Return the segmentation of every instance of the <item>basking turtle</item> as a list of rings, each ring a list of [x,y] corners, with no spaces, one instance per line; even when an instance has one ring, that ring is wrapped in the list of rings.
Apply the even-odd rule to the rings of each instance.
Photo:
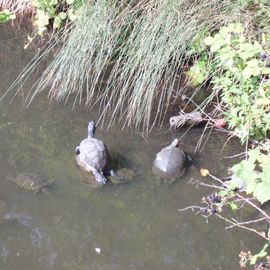
[[[12,181],[16,183],[17,185],[18,186],[26,190],[34,191],[35,193],[38,192],[46,192],[48,191],[47,187],[49,186],[50,182],[46,179],[42,177],[38,174],[29,172],[24,172],[26,173],[20,173],[14,176],[9,175],[7,178]]]
[[[108,170],[108,165],[110,158],[108,150],[105,144],[100,140],[94,138],[95,129],[95,125],[93,121],[90,121],[88,125],[88,137],[81,141],[80,145],[76,147],[76,160],[78,165],[83,169],[88,172],[92,172],[97,182],[103,184],[107,183],[107,178],[103,175],[110,175],[118,177],[117,173],[112,170]]]
[[[184,152],[177,147],[178,145],[178,139],[174,139],[170,145],[166,147],[164,147],[161,151],[156,154],[156,157],[153,163],[153,165],[152,170],[155,175],[164,178],[169,178],[180,177],[184,175],[186,167],[186,163],[189,158]]]

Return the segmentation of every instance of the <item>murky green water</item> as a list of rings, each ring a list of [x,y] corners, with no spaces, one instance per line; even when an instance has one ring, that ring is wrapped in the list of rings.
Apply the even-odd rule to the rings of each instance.
[[[116,164],[130,168],[139,173],[133,181],[119,185],[108,185],[101,188],[93,188],[82,183],[80,172],[74,161],[74,148],[86,135],[86,127],[89,120],[97,120],[98,113],[78,106],[73,112],[68,105],[49,105],[44,97],[27,109],[19,96],[10,106],[7,101],[0,104],[0,226],[0,270],[31,269],[77,269],[106,269],[110,270],[143,269],[151,270],[178,269],[238,269],[238,251],[247,248],[256,251],[261,246],[256,237],[237,231],[224,231],[224,224],[215,218],[211,218],[208,224],[200,216],[194,216],[191,212],[179,213],[178,209],[197,203],[208,190],[198,190],[187,183],[191,177],[199,178],[198,172],[191,167],[185,177],[172,184],[161,183],[151,174],[151,165],[156,152],[163,146],[182,133],[173,134],[165,129],[154,132],[146,139],[138,133],[130,131],[122,131],[117,124],[108,130],[97,128],[96,136],[105,141],[112,154]],[[0,26],[0,87],[3,92],[30,58],[23,50],[19,35],[6,26]],[[222,149],[227,138],[219,133],[213,133],[202,153],[196,155],[196,159],[202,167],[209,168],[219,175],[224,175],[230,161],[222,157],[238,153],[240,149],[237,142],[232,140]],[[21,189],[6,177],[11,173],[34,172],[54,181],[49,194],[37,194]],[[201,129],[195,129],[182,140],[185,150],[191,151],[195,148],[201,133]],[[247,239],[241,242],[240,237]]]

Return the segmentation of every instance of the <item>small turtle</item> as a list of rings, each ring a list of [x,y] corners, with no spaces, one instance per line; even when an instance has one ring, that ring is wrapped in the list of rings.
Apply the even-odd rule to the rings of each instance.
[[[94,176],[96,181],[101,184],[105,184],[107,181],[106,175],[110,175],[118,177],[117,173],[112,170],[108,170],[108,166],[110,158],[109,152],[105,144],[100,140],[94,138],[95,129],[95,125],[93,121],[90,121],[88,125],[88,137],[81,141],[80,145],[76,147],[76,160],[78,165],[83,169],[88,172],[92,172]]]
[[[15,176],[16,177],[10,176],[7,177],[7,178],[12,181],[16,183],[17,185],[18,186],[26,190],[34,191],[35,193],[40,192],[47,192],[48,190],[47,188],[50,183],[49,181],[44,178],[42,178],[39,174],[28,172],[24,172],[26,173],[20,173]]]
[[[166,147],[164,147],[161,151],[156,154],[156,157],[153,163],[153,165],[152,170],[155,175],[164,178],[169,178],[180,177],[184,175],[186,167],[187,161],[189,158],[183,151],[178,148],[178,139],[174,139],[170,145]]]

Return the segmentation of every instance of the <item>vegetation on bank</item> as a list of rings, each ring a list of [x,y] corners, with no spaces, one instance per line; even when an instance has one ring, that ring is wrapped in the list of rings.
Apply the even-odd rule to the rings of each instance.
[[[27,102],[31,102],[38,93],[48,89],[51,98],[62,101],[74,96],[74,102],[83,102],[89,106],[99,103],[102,113],[100,118],[109,117],[111,123],[120,119],[127,125],[133,125],[149,130],[157,123],[161,123],[168,106],[184,93],[186,86],[193,86],[194,92],[203,91],[207,87],[211,89],[211,94],[197,106],[201,110],[213,101],[218,104],[209,115],[225,119],[230,135],[237,136],[246,147],[245,159],[232,167],[233,174],[244,182],[246,195],[251,195],[263,204],[270,200],[270,145],[269,140],[270,118],[269,114],[270,108],[270,3],[266,0],[226,0],[222,1],[196,0],[167,0],[163,1],[141,0],[120,0],[116,1],[102,0],[95,1],[73,0],[28,0],[34,9],[33,20],[35,31],[31,38],[53,29],[52,39],[29,64],[9,89],[20,88],[41,61],[56,48],[60,48],[55,57],[28,94]],[[218,188],[217,195],[206,200],[208,214],[215,215],[227,205],[234,211],[240,210],[239,202],[251,202],[240,198],[239,188],[234,184],[228,188]],[[263,259],[270,264],[265,245],[260,253],[252,256],[247,253],[245,259],[259,269],[265,269],[258,260]],[[4,9],[0,14],[0,22],[5,22],[19,15],[18,7],[5,5]],[[212,176],[207,169],[201,175]],[[263,220],[270,225],[269,215]],[[269,243],[269,230],[264,238]]]

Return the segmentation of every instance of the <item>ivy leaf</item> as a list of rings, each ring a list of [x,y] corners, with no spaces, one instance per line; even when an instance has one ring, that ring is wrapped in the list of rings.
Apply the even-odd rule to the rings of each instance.
[[[253,195],[258,199],[261,204],[262,204],[270,200],[270,183],[261,182],[256,185]]]

